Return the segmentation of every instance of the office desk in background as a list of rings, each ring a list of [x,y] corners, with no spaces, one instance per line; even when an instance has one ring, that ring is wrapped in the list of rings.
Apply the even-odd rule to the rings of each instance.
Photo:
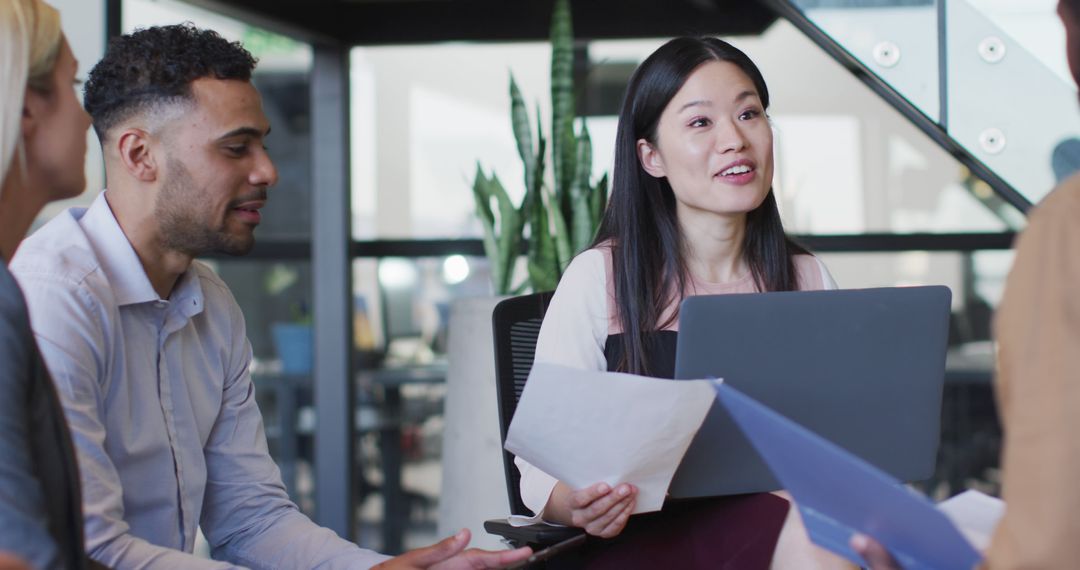
[[[995,362],[994,345],[989,340],[961,344],[950,348],[947,355],[942,412],[941,437],[937,470],[933,479],[927,482],[924,491],[932,495],[942,483],[947,484],[947,496],[958,494],[974,484],[979,491],[996,496],[999,492],[1000,481],[993,479],[993,470],[999,467],[1001,440],[1002,435],[997,413],[993,382]]]
[[[411,385],[445,384],[447,368],[445,363],[423,366],[393,367],[362,371],[357,374],[358,389],[374,389],[383,392],[379,411],[380,421],[378,426],[383,478],[381,489],[384,500],[383,525],[383,552],[395,555],[404,551],[404,532],[408,524],[413,498],[402,486],[402,475],[404,460],[402,440],[404,426],[419,422],[423,418],[406,416],[402,388]]]
[[[377,433],[382,480],[377,486],[366,481],[362,469],[356,470],[358,488],[380,493],[383,498],[382,543],[379,549],[390,554],[404,551],[404,534],[410,519],[410,509],[420,494],[408,492],[402,484],[402,473],[405,461],[403,442],[404,428],[420,423],[428,416],[441,413],[441,406],[436,409],[407,410],[403,388],[413,385],[435,385],[445,383],[446,369],[445,362],[422,366],[398,366],[360,371],[354,376],[358,394],[371,394],[374,399],[369,401],[359,398],[354,408],[354,419],[357,438],[369,433]],[[303,500],[297,488],[297,460],[312,461],[309,439],[314,431],[315,413],[313,407],[312,381],[309,375],[274,372],[258,372],[253,375],[260,404],[266,423],[267,438],[272,444],[273,455],[281,471],[283,481],[291,498],[299,503]]]

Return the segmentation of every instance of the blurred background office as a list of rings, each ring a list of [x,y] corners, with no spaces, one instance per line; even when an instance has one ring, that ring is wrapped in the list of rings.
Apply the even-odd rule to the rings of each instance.
[[[393,552],[431,542],[441,519],[454,517],[439,506],[449,498],[495,505],[487,518],[505,513],[505,498],[484,498],[441,485],[454,460],[441,452],[458,419],[443,414],[454,389],[450,314],[460,300],[491,296],[490,267],[483,253],[471,181],[478,162],[499,174],[513,200],[521,199],[523,171],[510,126],[508,80],[512,72],[529,106],[550,122],[550,0],[412,0],[303,3],[227,0],[51,0],[62,12],[65,31],[85,72],[99,59],[109,36],[156,24],[190,21],[241,42],[261,60],[254,79],[274,129],[267,143],[280,172],[250,256],[206,259],[227,281],[244,311],[255,357],[252,369],[272,451],[294,500],[316,520],[370,547]],[[617,111],[628,76],[643,58],[671,36],[689,32],[722,35],[757,61],[770,85],[777,160],[775,188],[787,229],[819,252],[842,288],[945,283],[955,293],[939,473],[923,487],[939,499],[972,487],[996,493],[999,435],[990,388],[993,357],[989,324],[1011,263],[1011,237],[1024,226],[1024,210],[1080,164],[1080,123],[1053,0],[636,0],[628,2],[578,0],[574,3],[577,106],[593,138],[592,171],[596,178],[610,170]],[[75,200],[87,204],[105,184],[96,139],[87,158],[89,192]],[[474,473],[501,486],[502,472]],[[41,216],[44,221],[71,204],[54,204]],[[478,409],[494,408],[492,402],[468,402]]]

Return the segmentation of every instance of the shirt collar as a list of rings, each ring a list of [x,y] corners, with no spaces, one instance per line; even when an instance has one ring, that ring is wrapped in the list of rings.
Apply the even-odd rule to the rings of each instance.
[[[80,222],[97,255],[99,262],[109,282],[119,306],[158,301],[159,297],[152,285],[134,249],[118,223],[106,199],[107,191],[101,192],[82,216]],[[193,267],[189,267],[178,281],[171,297],[176,300],[182,296],[186,299],[195,298],[195,306],[202,310],[202,296],[201,283]]]
[[[203,311],[204,299],[200,276],[195,268],[195,261],[179,278],[170,297],[170,303],[187,318],[189,318]]]

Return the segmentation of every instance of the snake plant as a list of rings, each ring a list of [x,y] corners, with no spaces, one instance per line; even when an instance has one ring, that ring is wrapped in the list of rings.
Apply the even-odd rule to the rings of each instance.
[[[597,230],[608,197],[608,179],[606,174],[593,184],[591,176],[592,150],[587,125],[582,117],[580,130],[575,131],[575,97],[573,79],[573,37],[569,0],[555,0],[550,39],[552,48],[551,77],[552,119],[550,140],[551,174],[547,177],[546,162],[548,142],[544,135],[540,113],[537,107],[535,141],[524,99],[512,75],[510,79],[511,121],[518,153],[524,165],[525,194],[520,205],[515,205],[495,173],[488,176],[478,162],[473,187],[477,213],[483,226],[485,251],[490,263],[495,294],[553,290],[573,256],[589,245]],[[528,280],[516,286],[512,282],[515,264],[525,241]]]

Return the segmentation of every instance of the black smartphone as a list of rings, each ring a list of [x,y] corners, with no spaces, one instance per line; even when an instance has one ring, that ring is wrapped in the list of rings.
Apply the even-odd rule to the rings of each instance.
[[[569,551],[585,543],[587,539],[587,534],[583,533],[557,543],[534,553],[530,557],[506,568],[510,569],[516,569],[527,568],[565,552]]]

